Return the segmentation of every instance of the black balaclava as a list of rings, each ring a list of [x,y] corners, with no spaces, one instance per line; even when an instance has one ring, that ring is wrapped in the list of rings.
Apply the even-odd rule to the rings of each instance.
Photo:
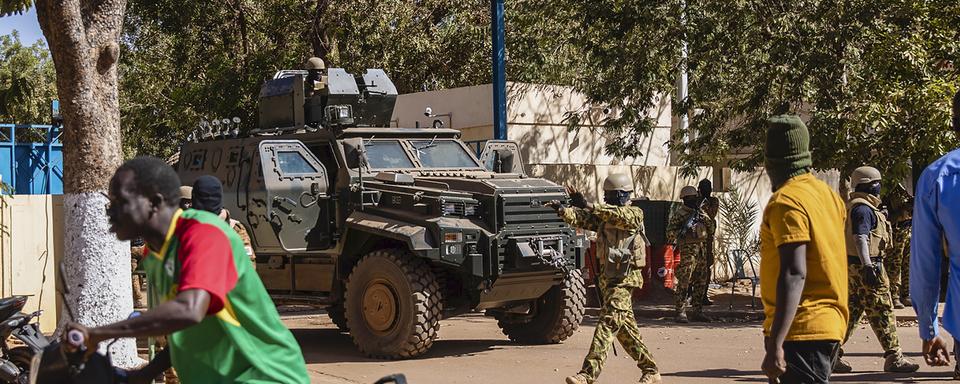
[[[207,211],[215,214],[219,214],[222,208],[222,184],[216,177],[205,175],[198,178],[193,184],[192,199],[192,208]]]
[[[683,202],[683,204],[690,208],[691,208],[695,209],[699,207],[700,196],[687,196],[682,198]]]
[[[698,185],[698,192],[702,198],[707,198],[711,197],[712,191],[712,182],[707,179],[702,179]]]
[[[614,190],[610,191],[605,191],[604,196],[604,203],[615,206],[625,206],[630,200],[631,192],[627,191]]]
[[[869,194],[874,196],[879,197],[881,192],[881,181],[873,181],[875,182],[858,184],[855,188],[855,191],[858,192]]]

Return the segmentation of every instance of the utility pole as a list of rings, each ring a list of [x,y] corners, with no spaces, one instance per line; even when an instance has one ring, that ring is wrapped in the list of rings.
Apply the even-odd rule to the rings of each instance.
[[[492,65],[493,79],[492,83],[494,122],[494,138],[498,140],[507,140],[506,111],[506,91],[505,68],[504,19],[504,0],[491,0],[492,55]]]

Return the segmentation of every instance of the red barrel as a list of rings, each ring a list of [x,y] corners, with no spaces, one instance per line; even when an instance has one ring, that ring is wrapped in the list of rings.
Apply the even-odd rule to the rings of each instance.
[[[679,252],[675,251],[673,245],[660,245],[650,248],[649,256],[650,255],[648,266],[650,270],[646,276],[650,276],[654,280],[658,281],[663,287],[672,289],[675,285],[675,268],[679,265],[680,259]]]

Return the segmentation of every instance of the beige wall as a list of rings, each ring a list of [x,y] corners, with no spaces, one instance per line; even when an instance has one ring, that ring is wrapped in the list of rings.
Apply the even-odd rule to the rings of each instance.
[[[40,309],[44,310],[40,323],[42,332],[54,332],[58,318],[58,295],[56,291],[57,266],[62,257],[63,231],[63,199],[61,195],[14,195],[0,197],[0,269],[2,269],[2,281],[0,285],[0,296],[7,297],[13,295],[31,295],[23,311],[30,312]]]
[[[604,153],[610,139],[601,125],[604,118],[617,115],[618,111],[609,111],[590,105],[584,96],[567,87],[518,83],[509,82],[508,86],[507,139],[518,141],[527,172],[532,176],[540,177],[575,188],[597,199],[602,198],[601,185],[607,175],[614,172],[626,173],[632,176],[637,196],[643,196],[655,200],[678,200],[679,190],[686,185],[696,186],[700,179],[712,178],[714,169],[710,167],[699,167],[696,177],[683,177],[673,162],[667,145],[676,122],[672,115],[670,96],[659,97],[645,114],[656,121],[656,128],[648,135],[639,139],[644,157],[616,159]],[[487,85],[399,95],[393,120],[400,126],[430,126],[433,119],[423,116],[424,107],[430,106],[439,117],[448,127],[462,130],[463,141],[489,140],[493,138],[492,87]],[[772,192],[769,180],[761,168],[751,172],[731,172],[729,185],[738,190],[748,199],[756,203],[761,215]],[[575,131],[568,131],[564,119],[570,111],[591,110],[589,122]],[[837,171],[815,174],[837,190],[840,178]],[[759,230],[759,217],[753,228]],[[722,266],[718,273],[723,276]]]

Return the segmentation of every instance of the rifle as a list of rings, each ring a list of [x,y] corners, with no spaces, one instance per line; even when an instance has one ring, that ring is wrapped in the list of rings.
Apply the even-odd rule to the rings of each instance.
[[[707,200],[706,198],[701,198],[699,203],[693,214],[690,215],[690,216],[681,228],[673,242],[669,244],[675,247],[680,240],[685,237],[690,230],[699,222],[703,222],[704,220],[702,216],[703,209],[705,204]]]

